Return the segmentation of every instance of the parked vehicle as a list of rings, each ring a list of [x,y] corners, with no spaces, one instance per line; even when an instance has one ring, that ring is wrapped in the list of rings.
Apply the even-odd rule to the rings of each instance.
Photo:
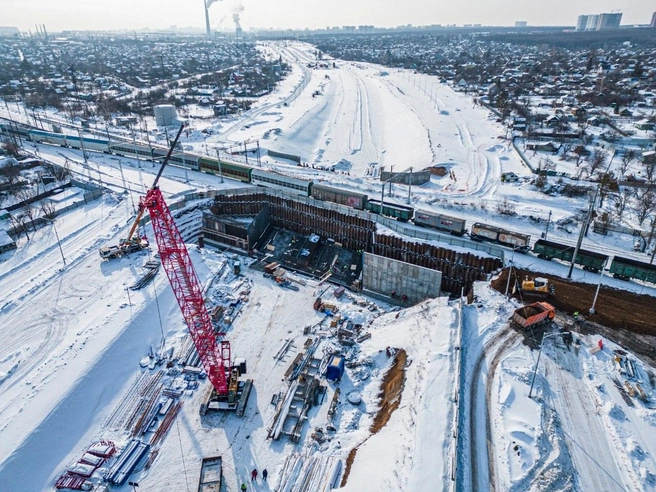
[[[514,312],[510,320],[525,329],[550,322],[555,316],[556,310],[551,304],[544,302],[536,302],[525,306],[521,307],[514,311]]]
[[[149,243],[146,237],[140,237],[134,236],[129,240],[125,239],[121,239],[117,245],[111,245],[103,246],[99,249],[99,253],[102,259],[114,259],[148,248]]]
[[[538,239],[534,245],[533,251],[538,257],[550,260],[555,259],[571,262],[573,257],[575,248],[571,246],[564,245],[542,239]],[[586,270],[594,272],[600,271],[604,266],[608,260],[608,256],[603,254],[587,250],[580,248],[578,252],[574,263],[580,265]]]
[[[530,240],[531,236],[517,232],[511,231],[498,227],[477,222],[472,225],[470,233],[470,238],[474,241],[484,241],[495,242],[512,248],[522,253],[528,253],[530,250]]]

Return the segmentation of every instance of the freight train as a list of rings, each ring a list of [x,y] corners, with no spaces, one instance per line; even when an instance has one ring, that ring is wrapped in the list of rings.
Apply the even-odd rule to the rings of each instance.
[[[415,225],[435,229],[459,236],[467,234],[466,221],[460,218],[388,202],[381,204],[380,200],[369,198],[367,194],[329,186],[252,167],[206,156],[202,156],[180,150],[171,156],[170,163],[190,169],[217,175],[260,186],[272,188],[339,204],[395,218],[402,222],[413,221]],[[164,147],[97,138],[79,137],[43,131],[16,124],[0,123],[0,134],[15,135],[30,141],[112,154],[132,158],[141,158],[158,162],[163,160],[168,150]],[[472,225],[469,235],[472,240],[497,243],[522,253],[531,253],[531,236],[484,223],[477,222]],[[650,264],[616,256],[610,266],[610,273],[621,279],[637,279],[656,284],[656,266]],[[540,239],[535,242],[532,252],[542,258],[572,261],[574,247]],[[610,258],[603,254],[580,249],[575,260],[576,264],[589,271],[599,272]]]

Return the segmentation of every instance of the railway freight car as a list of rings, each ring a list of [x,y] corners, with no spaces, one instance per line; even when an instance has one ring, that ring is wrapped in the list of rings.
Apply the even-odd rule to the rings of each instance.
[[[564,245],[543,239],[539,239],[535,244],[532,251],[537,254],[538,257],[550,260],[555,259],[571,262],[573,257],[575,248],[572,246]],[[600,253],[586,250],[580,248],[578,252],[574,263],[583,267],[583,269],[594,272],[600,271],[604,266],[608,260],[608,256]]]
[[[416,225],[424,227],[430,227],[450,232],[451,234],[461,236],[465,234],[466,230],[466,220],[446,215],[417,209],[413,220]]]
[[[312,197],[318,200],[327,201],[336,203],[360,210],[364,210],[369,197],[365,194],[315,183],[312,187],[311,194]]]
[[[530,235],[528,235],[481,223],[474,223],[471,228],[470,237],[474,241],[486,241],[493,242],[508,246],[521,253],[528,253],[530,250]]]
[[[627,258],[615,256],[609,270],[614,277],[624,280],[636,279],[651,283],[656,285],[656,265],[650,264]]]
[[[382,215],[396,218],[399,221],[406,222],[412,218],[414,213],[414,208],[406,206],[389,203],[383,203],[382,210]],[[377,214],[381,214],[381,202],[377,200],[368,199],[365,209]]]

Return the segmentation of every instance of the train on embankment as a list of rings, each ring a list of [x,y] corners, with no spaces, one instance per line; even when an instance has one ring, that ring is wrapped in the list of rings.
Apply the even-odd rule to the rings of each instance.
[[[526,234],[479,222],[474,223],[468,232],[465,219],[399,204],[373,198],[364,193],[331,186],[222,159],[198,155],[181,149],[171,155],[170,164],[223,177],[334,203],[394,218],[401,222],[412,222],[418,226],[437,230],[458,236],[463,236],[468,233],[471,240],[489,242],[502,245],[521,253],[533,253],[543,259],[555,259],[572,262],[574,247],[538,238],[531,249],[531,236]],[[138,158],[161,163],[168,152],[166,147],[144,143],[67,135],[35,129],[19,124],[0,123],[0,134],[18,136],[30,141],[88,151],[94,151],[131,158]],[[610,264],[609,272],[619,279],[636,279],[656,284],[656,265],[631,259],[615,256]],[[580,248],[573,263],[587,270],[597,273],[608,264],[609,256]]]

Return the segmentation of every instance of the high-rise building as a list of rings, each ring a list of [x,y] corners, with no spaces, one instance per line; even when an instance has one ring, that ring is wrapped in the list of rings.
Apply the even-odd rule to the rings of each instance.
[[[656,28],[656,12],[653,13],[650,26],[653,28]]]
[[[527,21],[516,21],[515,23],[515,27],[520,28],[528,27],[527,26]]]
[[[589,15],[579,15],[577,21],[576,27],[576,31],[585,31],[586,29],[587,24]]]
[[[603,14],[580,15],[577,17],[576,31],[593,31],[619,28],[621,23],[622,13],[601,13]]]
[[[618,29],[620,26],[622,15],[622,13],[602,13],[599,17],[599,22],[596,30],[614,29]]]
[[[588,20],[586,26],[586,31],[594,31],[598,30],[600,15],[596,14],[593,14],[588,16]]]

